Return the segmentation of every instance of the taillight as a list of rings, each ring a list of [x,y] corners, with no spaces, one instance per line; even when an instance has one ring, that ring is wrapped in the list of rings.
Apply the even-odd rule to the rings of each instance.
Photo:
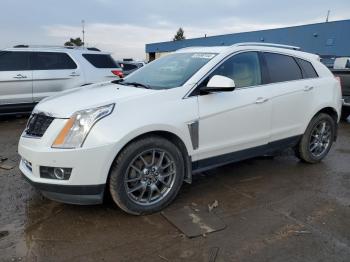
[[[125,77],[124,76],[123,72],[120,70],[112,70],[111,72],[115,75],[121,78]]]

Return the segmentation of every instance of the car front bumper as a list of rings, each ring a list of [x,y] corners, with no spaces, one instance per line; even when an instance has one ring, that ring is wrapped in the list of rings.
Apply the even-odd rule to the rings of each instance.
[[[105,186],[105,184],[97,185],[66,185],[43,183],[39,182],[35,182],[29,178],[30,176],[29,171],[21,159],[20,169],[23,175],[27,181],[44,195],[47,198],[59,202],[70,204],[86,205],[101,204],[103,201]]]
[[[73,149],[56,149],[49,147],[40,139],[30,138],[22,136],[19,143],[18,151],[22,159],[19,167],[25,178],[46,197],[56,201],[72,204],[99,204],[103,202],[105,187],[111,165],[115,156],[114,145],[110,144],[97,147]],[[64,180],[49,178],[43,178],[40,173],[40,167],[52,167],[67,168],[71,169],[70,179]]]

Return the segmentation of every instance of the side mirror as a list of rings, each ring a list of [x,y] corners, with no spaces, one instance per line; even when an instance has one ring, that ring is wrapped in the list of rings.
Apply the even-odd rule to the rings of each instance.
[[[235,85],[234,81],[230,78],[224,76],[218,75],[214,75],[209,81],[207,85],[207,86],[201,88],[201,91],[206,92],[223,92],[232,91],[235,89]]]

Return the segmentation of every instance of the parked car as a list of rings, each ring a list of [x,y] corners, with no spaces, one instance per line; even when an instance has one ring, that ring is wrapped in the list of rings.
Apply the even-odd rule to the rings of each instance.
[[[119,64],[123,71],[124,76],[126,76],[137,70],[145,65],[145,63],[144,62],[128,61],[117,61],[118,65]]]
[[[48,198],[66,203],[81,204],[96,204],[102,202],[105,193],[109,193],[120,208],[131,214],[145,214],[161,210],[174,200],[184,181],[191,184],[192,174],[233,162],[275,152],[290,147],[294,148],[296,156],[306,163],[317,163],[327,155],[335,139],[342,106],[340,84],[327,67],[320,62],[318,56],[300,51],[293,47],[258,43],[242,43],[227,47],[196,47],[183,49],[156,60],[124,79],[64,92],[41,102],[37,105],[19,142],[20,168],[26,178]],[[179,66],[179,70],[174,70],[175,64]]]
[[[321,58],[321,62],[326,65],[329,69],[333,68],[334,64],[334,62],[337,57],[333,55],[321,55],[320,58]]]
[[[94,48],[51,47],[37,47],[21,45],[13,48],[10,48],[0,51],[0,115],[8,114],[29,112],[33,109],[34,105],[42,99],[61,91],[93,83],[115,79],[122,77],[122,70],[117,65],[111,57],[109,53],[101,52]]]
[[[350,115],[350,57],[343,57],[339,58],[336,58],[334,64],[333,69],[331,69],[332,73],[336,76],[339,77],[341,84],[342,88],[343,102],[342,115],[342,119],[347,119]]]

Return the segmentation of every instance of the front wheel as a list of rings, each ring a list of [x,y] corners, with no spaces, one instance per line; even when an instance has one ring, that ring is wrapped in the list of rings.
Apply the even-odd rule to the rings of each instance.
[[[150,136],[135,141],[130,144],[122,151],[113,164],[110,175],[109,186],[111,195],[115,203],[122,209],[128,213],[136,215],[153,213],[162,209],[172,202],[178,193],[184,178],[184,164],[182,155],[177,146],[162,137],[156,136]]]
[[[296,149],[296,154],[298,158],[305,162],[310,163],[316,163],[321,161],[328,153],[331,147],[334,140],[336,129],[336,124],[333,118],[329,114],[320,113],[312,119],[307,128],[299,144]]]

